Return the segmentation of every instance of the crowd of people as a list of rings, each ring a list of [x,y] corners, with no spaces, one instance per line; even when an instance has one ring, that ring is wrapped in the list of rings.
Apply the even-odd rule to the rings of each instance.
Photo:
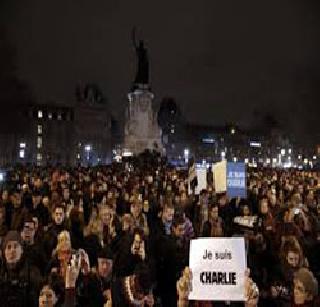
[[[210,169],[207,176],[207,188],[196,195],[189,187],[188,171],[170,166],[165,159],[154,153],[139,158],[106,166],[84,167],[16,167],[7,172],[6,179],[1,185],[0,216],[0,236],[1,244],[0,267],[0,306],[20,306],[110,306],[114,307],[137,306],[161,306],[165,307],[208,306],[320,306],[318,299],[318,284],[320,269],[320,173],[307,171],[265,169],[250,169],[247,173],[247,199],[229,199],[225,193],[215,193],[213,176]],[[243,236],[246,243],[248,268],[250,272],[246,282],[247,302],[224,302],[188,301],[192,272],[188,269],[190,240],[202,237],[226,237]]]

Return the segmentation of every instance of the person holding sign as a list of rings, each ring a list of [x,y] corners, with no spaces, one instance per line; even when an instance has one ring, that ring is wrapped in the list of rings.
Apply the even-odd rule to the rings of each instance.
[[[183,272],[181,277],[177,282],[177,286],[178,300],[177,307],[190,307],[189,295],[191,291],[192,287],[192,273],[189,267],[186,267]],[[249,276],[251,271],[247,270],[246,272],[245,289],[245,297],[246,299],[244,305],[246,307],[254,307],[258,306],[259,291],[256,285],[253,281]],[[212,306],[212,304],[208,302],[203,302],[195,301],[193,306]]]
[[[188,296],[189,300],[204,301],[246,301],[248,289],[248,277],[246,273],[246,255],[244,238],[240,237],[223,237],[218,238],[202,238],[191,241],[190,250],[190,259],[189,264],[192,271],[192,288]]]

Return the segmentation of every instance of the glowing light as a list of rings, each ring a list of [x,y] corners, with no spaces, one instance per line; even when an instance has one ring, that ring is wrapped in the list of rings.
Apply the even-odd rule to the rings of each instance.
[[[90,152],[92,150],[92,146],[90,145],[85,145],[85,151]]]
[[[250,147],[252,147],[261,148],[262,146],[260,142],[250,142]]]

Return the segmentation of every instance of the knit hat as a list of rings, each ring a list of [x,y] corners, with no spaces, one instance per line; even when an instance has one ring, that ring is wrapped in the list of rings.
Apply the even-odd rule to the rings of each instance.
[[[112,251],[109,247],[105,246],[106,247],[102,248],[98,251],[97,258],[112,259],[113,259],[113,255]]]
[[[6,245],[7,245],[9,241],[14,241],[18,242],[22,247],[22,242],[20,234],[16,231],[9,231],[5,237],[2,243],[2,247],[4,251],[6,247]]]
[[[305,268],[301,268],[294,274],[294,278],[302,282],[304,286],[306,292],[310,294],[314,297],[317,296],[318,292],[318,283],[312,272]]]

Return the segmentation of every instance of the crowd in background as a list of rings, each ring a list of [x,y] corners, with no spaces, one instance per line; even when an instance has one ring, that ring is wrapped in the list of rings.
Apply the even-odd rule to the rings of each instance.
[[[0,266],[0,306],[111,306],[115,307],[134,306],[203,306],[320,306],[318,299],[318,282],[320,275],[320,173],[307,171],[265,169],[249,169],[247,176],[247,199],[229,199],[225,193],[215,194],[213,175],[208,169],[207,188],[195,196],[194,189],[189,189],[188,172],[169,165],[165,159],[155,154],[147,154],[136,159],[106,166],[66,168],[62,167],[16,167],[7,172],[5,181],[1,185],[0,218],[1,261]],[[187,301],[191,278],[188,269],[190,240],[200,237],[245,236],[248,266],[250,270],[248,302],[223,302]]]

